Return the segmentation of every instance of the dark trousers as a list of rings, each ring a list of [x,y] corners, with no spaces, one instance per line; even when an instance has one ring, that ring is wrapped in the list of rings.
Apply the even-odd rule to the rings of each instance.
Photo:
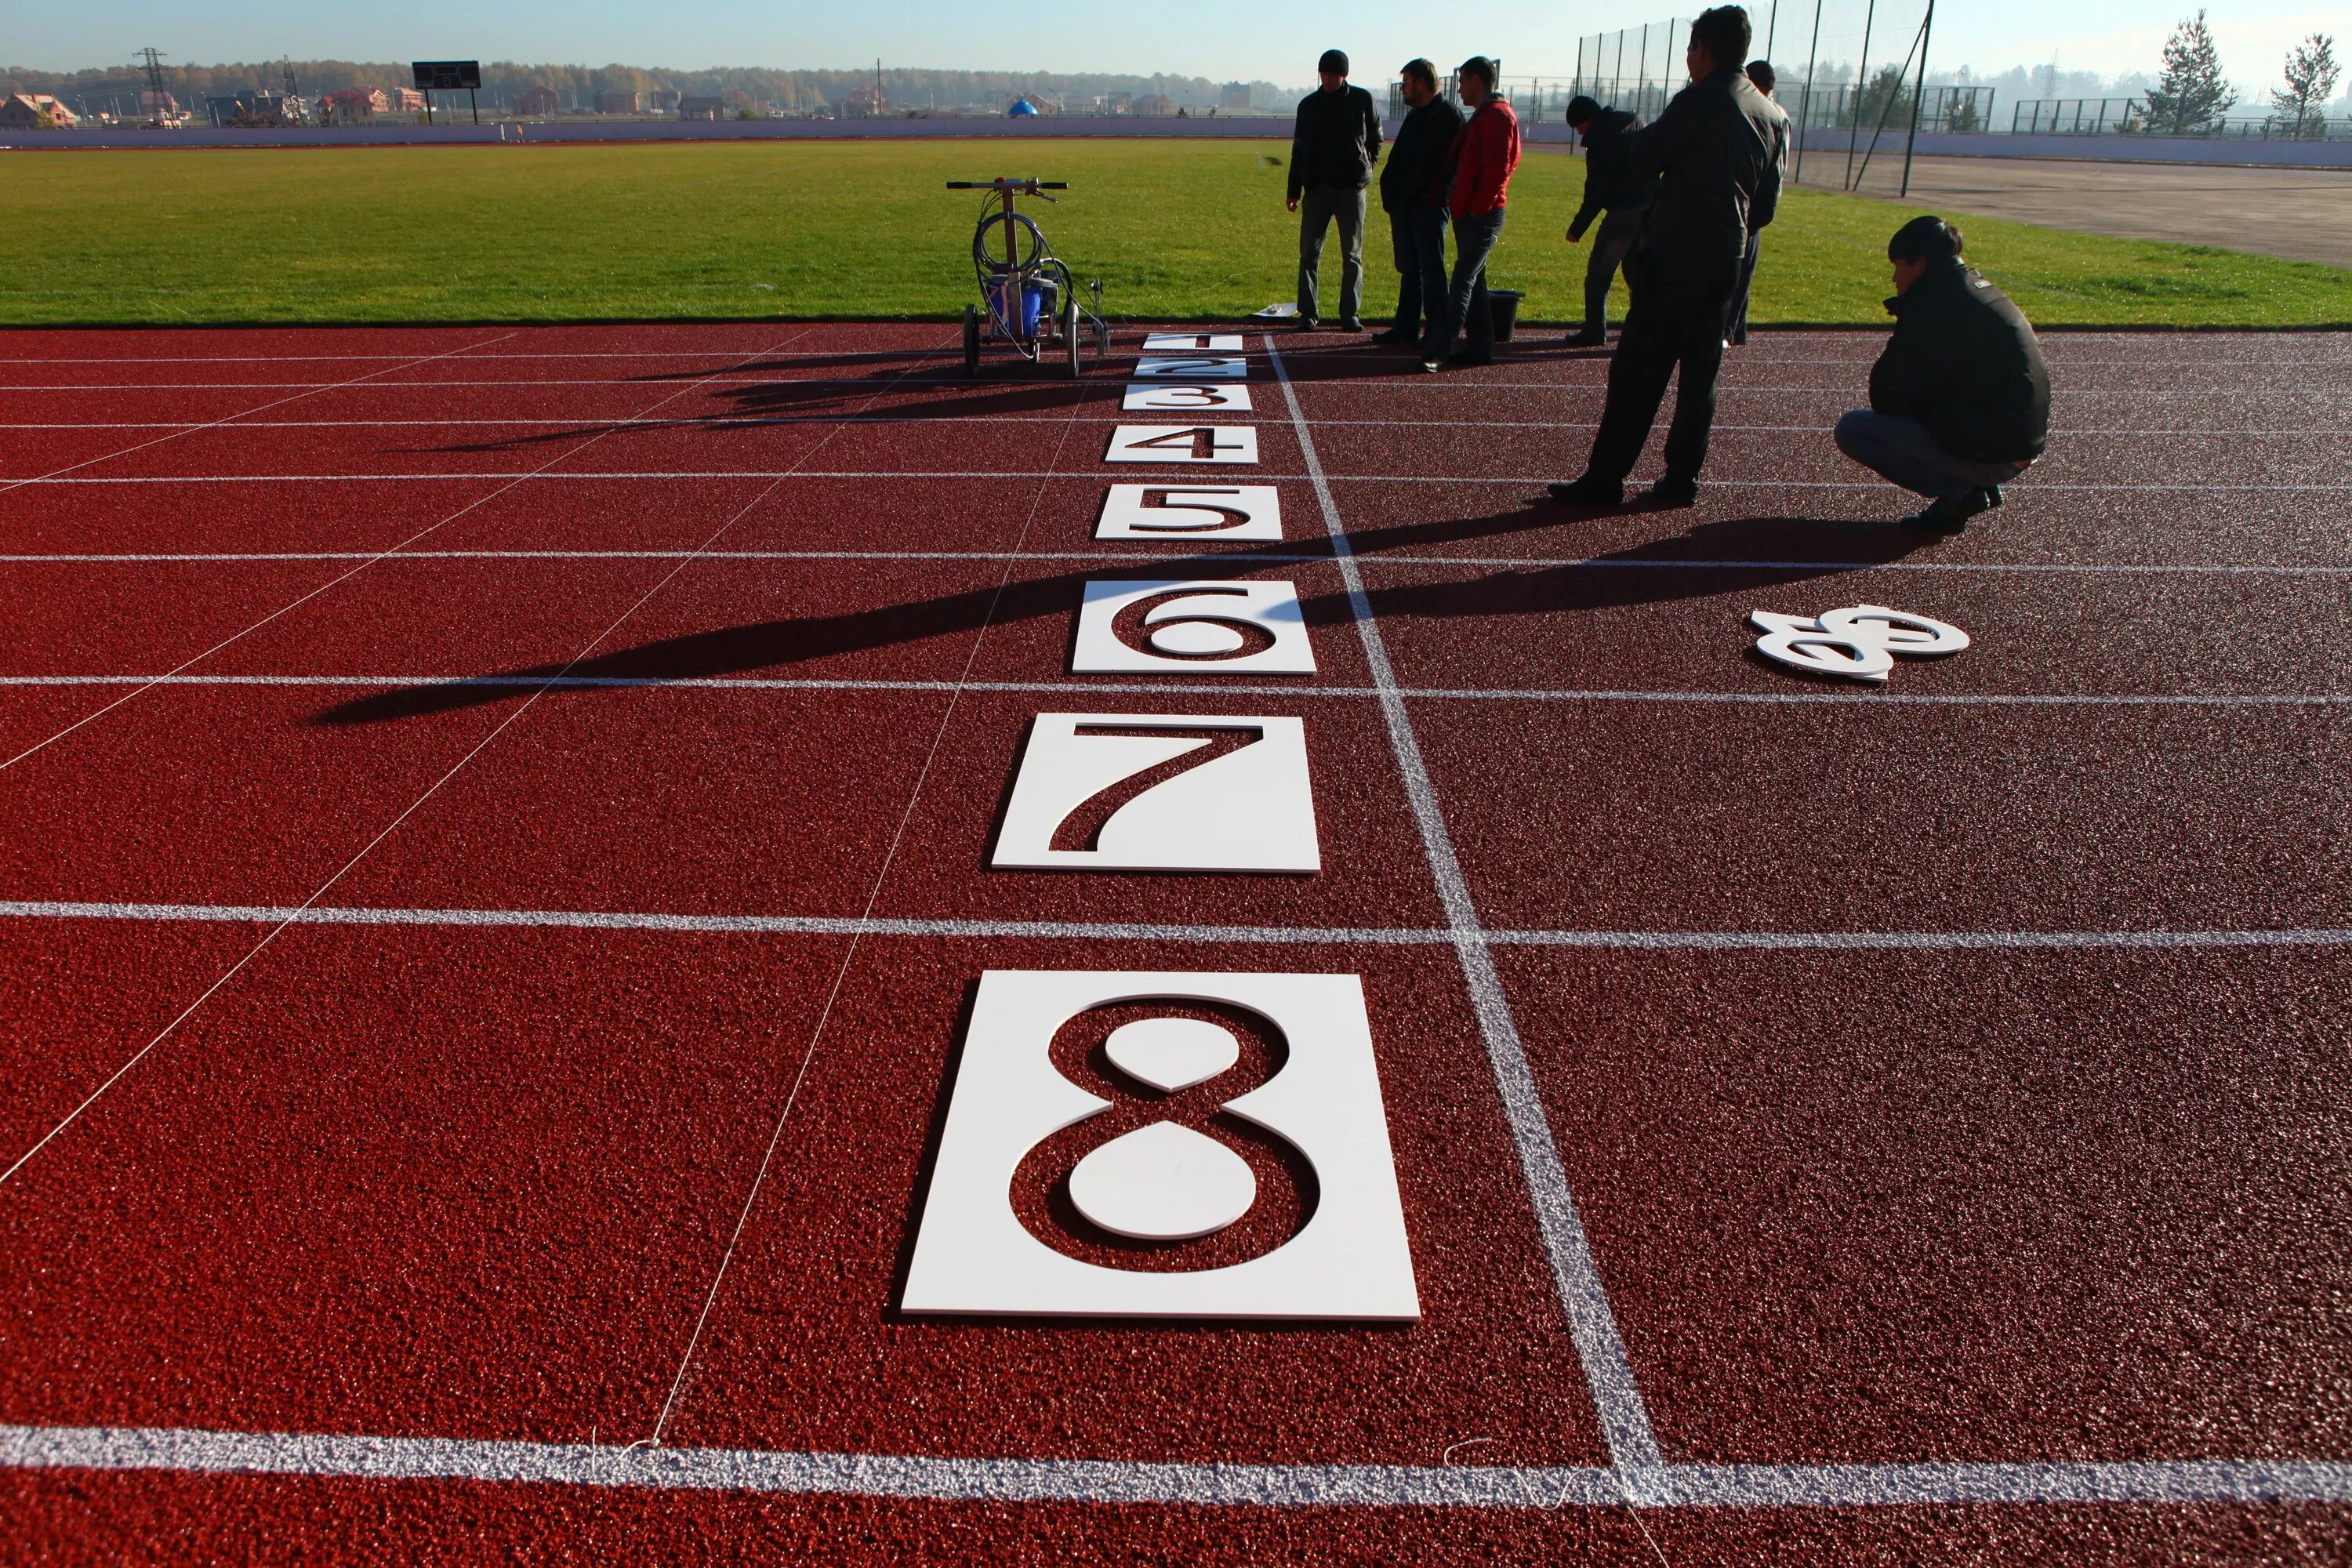
[[[1362,233],[1368,203],[1363,189],[1312,184],[1303,190],[1300,199],[1300,238],[1297,303],[1301,318],[1320,320],[1318,272],[1328,231],[1336,220],[1344,256],[1339,314],[1345,320],[1360,315],[1363,273]]]
[[[1587,470],[1606,482],[1622,482],[1631,471],[1649,435],[1669,380],[1680,370],[1677,402],[1664,448],[1664,469],[1669,478],[1695,480],[1704,465],[1714,413],[1726,313],[1737,279],[1737,266],[1728,258],[1716,268],[1676,266],[1651,251],[1638,251],[1626,267],[1632,305],[1611,364],[1605,405]]]
[[[1750,289],[1759,256],[1760,231],[1751,231],[1748,237],[1746,249],[1732,300],[1727,310],[1725,338],[1733,346],[1744,345],[1748,338],[1748,312]]]
[[[1473,358],[1492,358],[1494,347],[1494,330],[1486,271],[1487,260],[1502,234],[1507,208],[1497,208],[1491,213],[1452,220],[1455,257],[1443,321],[1433,324],[1424,345],[1424,358],[1443,360],[1452,353],[1457,339],[1466,338],[1466,353]]]
[[[1869,410],[1853,410],[1843,416],[1834,426],[1833,438],[1842,452],[1895,484],[1926,497],[1939,498],[2006,483],[2023,474],[2029,463],[1974,460],[1958,457],[1943,448],[1923,425],[1910,417],[1881,415]]]
[[[1416,207],[1389,214],[1395,266],[1400,275],[1400,298],[1393,327],[1400,332],[1418,337],[1444,319],[1447,285],[1444,254],[1446,218],[1444,211]]]
[[[1609,210],[1592,234],[1584,282],[1585,312],[1583,331],[1596,336],[1606,331],[1608,295],[1614,277],[1638,242],[1646,207],[1625,211]]]

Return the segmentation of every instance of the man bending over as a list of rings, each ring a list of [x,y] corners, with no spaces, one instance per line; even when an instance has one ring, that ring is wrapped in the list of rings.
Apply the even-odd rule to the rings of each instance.
[[[1971,516],[2003,503],[2000,486],[2021,476],[2047,446],[2050,402],[2049,376],[2034,332],[2018,308],[1978,272],[1961,262],[1962,233],[1937,216],[1921,216],[1904,225],[1888,243],[1896,295],[1885,302],[1896,321],[1892,337],[1870,374],[1870,409],[1850,411],[1835,426],[1834,437],[1842,452],[1893,482],[1932,500],[1927,509],[1902,519],[1904,525],[1936,534],[1958,533]]]

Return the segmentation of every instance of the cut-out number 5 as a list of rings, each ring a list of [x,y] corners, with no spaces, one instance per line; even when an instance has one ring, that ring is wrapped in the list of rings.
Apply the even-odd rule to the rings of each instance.
[[[1189,487],[1119,483],[1109,487],[1094,536],[1098,539],[1159,538],[1213,534],[1222,539],[1278,541],[1283,537],[1278,491],[1275,486]]]

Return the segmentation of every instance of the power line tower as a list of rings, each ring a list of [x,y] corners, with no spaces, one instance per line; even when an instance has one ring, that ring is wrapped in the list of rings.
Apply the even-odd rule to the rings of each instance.
[[[137,52],[148,83],[150,116],[150,123],[161,127],[170,116],[166,105],[173,101],[164,83],[161,55],[151,46]]]
[[[282,116],[287,123],[297,125],[307,123],[306,105],[299,95],[299,91],[289,57],[283,57],[282,61]]]

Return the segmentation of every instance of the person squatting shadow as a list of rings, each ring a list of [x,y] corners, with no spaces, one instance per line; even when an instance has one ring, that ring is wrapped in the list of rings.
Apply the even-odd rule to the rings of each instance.
[[[1074,612],[1087,580],[1109,577],[1238,577],[1255,565],[1294,565],[1321,543],[1309,538],[1145,562],[1125,560],[843,614],[769,619],[664,638],[564,664],[546,664],[383,691],[336,704],[309,721],[329,726],[369,724],[439,714],[503,701],[561,676],[565,691],[772,673],[828,658]],[[1451,617],[1595,611],[1808,580],[1896,562],[1924,542],[1918,535],[1877,525],[1759,515],[1700,523],[1679,533],[1568,563],[1499,568],[1484,575],[1369,586],[1366,596],[1375,617]],[[1538,501],[1507,513],[1371,529],[1348,536],[1356,556],[1519,533],[1562,521],[1559,508]],[[1309,626],[1345,627],[1352,615],[1344,593],[1302,595],[1302,610]]]

